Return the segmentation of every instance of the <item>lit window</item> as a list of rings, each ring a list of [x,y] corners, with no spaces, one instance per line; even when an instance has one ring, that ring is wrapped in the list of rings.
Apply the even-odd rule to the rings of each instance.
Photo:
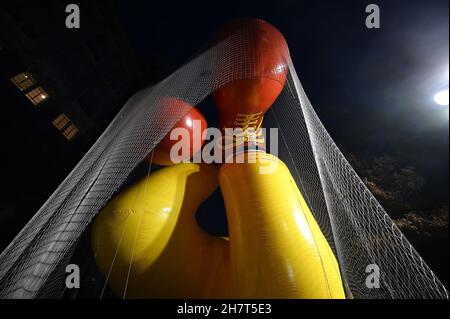
[[[35,84],[36,82],[29,74],[28,72],[24,72],[20,74],[15,76],[16,77],[11,78],[11,81],[22,91],[23,91],[29,88]]]
[[[68,140],[72,140],[77,134],[79,130],[78,129],[72,122],[64,131],[63,134]]]
[[[39,86],[28,93],[26,95],[29,100],[35,105],[37,105],[48,98],[48,94],[45,92],[43,88]]]
[[[60,131],[62,131],[67,125],[70,121],[70,119],[63,113],[62,113],[52,122],[55,127]]]

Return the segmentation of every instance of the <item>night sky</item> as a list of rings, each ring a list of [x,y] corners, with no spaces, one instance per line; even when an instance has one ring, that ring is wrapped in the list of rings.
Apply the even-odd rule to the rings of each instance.
[[[296,71],[313,106],[332,137],[340,148],[367,160],[388,153],[405,166],[412,165],[427,180],[422,193],[424,205],[429,207],[448,206],[449,118],[448,106],[438,106],[433,100],[434,94],[448,86],[449,44],[448,0],[332,1],[302,1],[298,0],[198,2],[188,1],[177,3],[170,1],[124,1],[118,1],[121,13],[119,19],[132,45],[144,75],[148,73],[135,88],[143,87],[164,78],[205,47],[219,26],[232,19],[251,16],[264,19],[278,28],[285,35]],[[439,277],[448,284],[448,244],[440,243],[426,259],[433,270],[438,269]],[[378,4],[381,11],[381,29],[369,29],[365,28],[365,6],[370,3]],[[42,202],[55,190],[42,188],[38,192],[42,198],[35,203]],[[70,169],[64,168],[55,173],[60,181]]]
[[[206,45],[214,32],[221,24],[235,18],[250,16],[264,19],[275,25],[286,37],[293,61],[306,92],[323,122],[339,146],[374,156],[387,152],[416,167],[433,183],[426,186],[434,188],[436,200],[448,201],[448,107],[437,106],[433,100],[434,94],[443,87],[448,87],[448,1],[376,1],[381,10],[381,29],[367,29],[364,24],[366,16],[364,1],[282,1],[249,1],[203,4],[181,3],[176,5],[160,3],[156,6],[146,1],[135,1],[131,7],[126,0],[122,5],[123,18],[132,40],[143,61],[157,59],[164,62],[159,65],[160,76],[167,75]]]
[[[323,123],[339,147],[364,161],[385,155],[393,157],[401,167],[413,166],[426,183],[415,197],[419,204],[413,203],[411,210],[428,210],[443,206],[447,218],[446,226],[431,230],[430,238],[424,239],[423,232],[410,235],[413,244],[447,286],[448,280],[448,209],[449,115],[448,106],[439,106],[433,100],[435,92],[448,87],[449,44],[448,0],[420,1],[376,1],[381,10],[381,29],[369,29],[365,27],[365,8],[369,1],[282,1],[235,2],[200,4],[187,3],[177,5],[160,3],[156,6],[145,1],[134,2],[134,7],[123,1],[123,18],[135,45],[143,60],[159,59],[164,62],[158,70],[162,76],[169,73],[206,46],[217,28],[225,22],[236,18],[249,16],[261,18],[275,25],[285,36],[298,75],[310,100]],[[408,211],[384,206],[393,219],[399,218]],[[425,218],[432,226],[435,217],[425,212]]]
[[[155,5],[146,1],[135,1],[131,7],[128,1],[123,1],[123,17],[135,45],[144,60],[156,58],[166,62],[160,71],[161,75],[170,73],[206,45],[216,29],[225,22],[240,17],[251,16],[264,19],[276,26],[284,35],[287,40],[294,64],[307,94],[322,121],[338,145],[369,156],[389,152],[406,163],[415,166],[433,182],[427,186],[433,188],[437,199],[448,202],[448,107],[437,106],[432,98],[439,89],[448,85],[448,0],[422,1],[377,1],[381,11],[381,29],[365,29],[365,1],[282,1],[233,2],[202,4],[197,5],[190,2],[175,5],[171,3]]]

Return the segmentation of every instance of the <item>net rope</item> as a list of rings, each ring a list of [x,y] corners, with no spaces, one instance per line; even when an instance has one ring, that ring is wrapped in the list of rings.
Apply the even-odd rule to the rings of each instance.
[[[65,269],[81,237],[94,217],[115,193],[133,171],[169,131],[189,110],[167,106],[163,110],[161,100],[166,97],[176,97],[196,106],[219,87],[232,81],[260,76],[277,70],[262,70],[255,67],[260,57],[253,49],[251,30],[241,29],[229,37],[207,48],[164,80],[133,95],[105,131],[78,164],[5,250],[0,254],[0,298],[60,298],[65,290]],[[348,296],[355,298],[448,298],[448,292],[361,180],[340,151],[320,121],[302,87],[289,54],[283,57],[289,70],[287,82],[280,96],[265,116],[264,126],[279,128],[279,157],[285,162],[329,243],[338,258]],[[379,288],[371,289],[366,286],[366,266],[376,264],[380,270],[381,280]],[[239,54],[239,64],[234,58]]]

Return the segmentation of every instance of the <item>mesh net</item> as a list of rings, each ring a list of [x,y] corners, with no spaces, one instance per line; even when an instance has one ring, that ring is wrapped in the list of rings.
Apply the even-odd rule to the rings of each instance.
[[[132,96],[106,130],[79,163],[0,256],[0,297],[5,298],[60,298],[65,292],[65,269],[92,219],[122,185],[133,171],[169,131],[189,110],[167,106],[163,110],[159,101],[165,97],[177,97],[193,105],[198,105],[216,89],[231,81],[265,75],[278,70],[262,70],[256,67],[259,57],[255,52],[251,30],[243,28],[227,38],[209,47],[161,82],[139,92]],[[338,259],[348,295],[354,298],[448,298],[448,292],[389,217],[346,160],[323,126],[305,94],[288,53],[280,52],[289,71],[287,82],[280,96],[265,115],[264,127],[278,127],[279,156],[287,165]],[[380,288],[370,289],[366,286],[366,266],[375,263],[380,269],[381,279]],[[239,54],[239,64],[235,58]],[[265,46],[273,45],[266,41]]]

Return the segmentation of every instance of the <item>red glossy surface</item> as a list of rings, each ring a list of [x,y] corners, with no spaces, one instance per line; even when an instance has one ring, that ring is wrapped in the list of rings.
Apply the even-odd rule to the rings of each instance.
[[[220,113],[220,122],[221,128],[228,127],[236,127],[235,122],[238,113],[245,114],[251,114],[262,113],[255,127],[259,126],[263,115],[274,102],[281,92],[285,84],[287,72],[287,59],[289,55],[287,44],[282,34],[273,26],[267,22],[257,19],[241,19],[227,24],[218,31],[214,38],[215,44],[239,32],[234,41],[237,47],[242,50],[231,50],[227,59],[230,66],[229,70],[235,74],[244,74],[244,78],[231,81],[214,92],[213,96]]]
[[[161,141],[154,149],[153,158],[151,153],[145,159],[145,161],[154,163],[160,165],[170,165],[174,164],[170,157],[170,153],[172,146],[182,140],[183,148],[190,148],[189,156],[179,157],[180,160],[189,160],[194,154],[200,150],[204,142],[205,141],[201,138],[201,133],[207,129],[207,123],[203,115],[196,108],[181,100],[176,98],[167,98],[162,101],[163,107],[168,110],[175,108],[173,107],[179,108],[190,109],[190,111],[176,123],[172,129]],[[183,141],[180,135],[177,140],[171,140],[170,135],[171,131],[176,128],[186,128],[189,133],[189,139]],[[200,127],[200,134],[198,137],[200,139],[200,143],[194,143],[194,138],[198,138],[194,135],[194,121],[199,121]]]

